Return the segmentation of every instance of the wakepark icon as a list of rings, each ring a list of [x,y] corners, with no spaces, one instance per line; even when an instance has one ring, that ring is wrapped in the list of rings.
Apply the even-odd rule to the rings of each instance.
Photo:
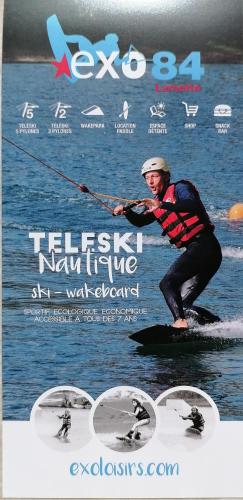
[[[85,116],[91,117],[96,116],[104,116],[104,113],[100,106],[96,105],[93,105],[81,111],[81,115],[82,114]]]
[[[104,112],[100,106],[95,104],[90,106],[89,107],[82,110],[81,111],[81,115],[88,119],[87,120],[80,123],[80,128],[83,129],[103,129],[105,128],[105,124],[103,120],[98,121],[94,121],[95,118],[101,118],[104,116]]]

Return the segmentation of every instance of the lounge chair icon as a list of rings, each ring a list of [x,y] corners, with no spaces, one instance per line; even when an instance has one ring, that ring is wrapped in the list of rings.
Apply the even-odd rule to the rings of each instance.
[[[162,118],[167,115],[166,114],[164,110],[165,110],[165,104],[163,103],[157,103],[159,104],[150,106],[150,109],[151,117],[156,116]]]

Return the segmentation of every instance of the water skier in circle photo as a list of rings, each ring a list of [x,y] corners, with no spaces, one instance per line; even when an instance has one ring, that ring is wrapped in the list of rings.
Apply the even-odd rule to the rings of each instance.
[[[202,413],[199,412],[198,408],[194,406],[194,407],[191,408],[191,413],[187,416],[182,416],[180,417],[184,420],[191,420],[193,424],[193,425],[185,430],[190,432],[190,431],[194,432],[195,430],[195,433],[200,434],[203,432],[204,428],[205,421],[203,417]]]
[[[189,329],[188,318],[194,318],[199,324],[212,323],[221,319],[204,308],[192,305],[200,295],[219,268],[222,260],[222,256],[220,244],[214,234],[214,226],[211,222],[197,190],[189,180],[182,180],[170,183],[170,168],[165,159],[160,157],[154,157],[147,160],[142,166],[141,173],[154,197],[153,199],[145,198],[142,202],[146,209],[140,214],[123,205],[117,205],[114,210],[114,215],[125,215],[128,221],[137,227],[141,227],[157,221],[163,230],[162,236],[169,235],[170,243],[185,250],[172,265],[160,282],[160,288],[174,319],[173,328]]]
[[[57,434],[58,439],[59,438],[64,437],[62,438],[67,438],[71,427],[71,414],[69,410],[65,410],[64,414],[59,416],[58,414],[57,416],[58,418],[63,420],[63,421],[62,425]]]
[[[132,402],[132,403],[134,407],[134,412],[129,414],[131,414],[131,416],[135,416],[137,420],[132,426],[128,433],[126,434],[125,438],[130,439],[140,440],[141,436],[141,432],[138,429],[141,427],[150,423],[150,416],[148,412],[145,407],[141,404],[139,400],[133,397]],[[120,439],[119,436],[118,439]]]

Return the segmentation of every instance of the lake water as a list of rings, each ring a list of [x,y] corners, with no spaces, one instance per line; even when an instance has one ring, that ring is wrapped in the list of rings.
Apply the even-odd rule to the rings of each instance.
[[[123,217],[114,218],[93,200],[22,152],[3,141],[3,192],[4,326],[3,345],[4,419],[27,420],[35,400],[47,389],[60,385],[72,385],[82,388],[94,398],[111,387],[119,385],[132,385],[147,392],[154,399],[166,389],[179,385],[190,385],[200,388],[210,395],[217,405],[222,419],[243,420],[243,319],[242,308],[243,224],[227,222],[227,209],[242,198],[242,107],[239,99],[242,94],[242,67],[237,65],[208,65],[201,92],[182,94],[175,93],[155,94],[153,80],[149,74],[142,80],[111,79],[84,81],[71,85],[63,78],[55,80],[49,64],[14,64],[3,66],[3,133],[7,137],[80,183],[85,183],[91,190],[132,199],[148,196],[148,192],[139,171],[144,160],[152,156],[165,156],[172,167],[173,180],[187,178],[195,183],[216,227],[216,233],[222,245],[224,258],[220,269],[197,302],[224,318],[217,335],[233,339],[230,343],[215,349],[164,353],[144,351],[128,339],[128,334],[147,326],[171,321],[171,316],[161,295],[158,283],[179,253],[161,238],[158,223],[143,229],[144,251],[138,256],[138,270],[134,276],[116,274],[114,281],[116,287],[140,285],[140,297],[97,299],[93,297],[68,299],[64,294],[54,294],[68,288],[82,287],[85,280],[92,287],[108,281],[106,269],[101,269],[98,276],[46,272],[39,276],[37,258],[33,253],[33,241],[28,238],[29,231],[56,232],[72,231],[77,243],[80,232],[137,232]],[[55,323],[40,323],[27,311],[41,308],[57,308],[99,309],[116,308],[146,308],[146,313],[132,321],[94,322]],[[54,120],[50,106],[59,101],[71,105],[67,121],[73,134],[49,135],[48,129]],[[19,123],[25,121],[17,107],[24,102],[38,104],[34,120],[41,131],[37,134],[15,134]],[[161,101],[165,102],[167,134],[147,134],[151,120],[149,107]],[[233,110],[228,134],[218,134],[215,129],[214,105],[230,104]],[[106,124],[104,129],[80,129],[80,123],[93,120],[81,115],[81,110],[98,104],[105,114],[93,121]],[[116,134],[115,123],[120,121],[124,99],[130,104],[128,122],[136,123],[135,134]],[[38,282],[52,290],[52,298],[31,299],[31,290]],[[200,106],[196,119],[187,119],[182,101]],[[185,130],[184,122],[195,121],[198,126],[193,130]]]

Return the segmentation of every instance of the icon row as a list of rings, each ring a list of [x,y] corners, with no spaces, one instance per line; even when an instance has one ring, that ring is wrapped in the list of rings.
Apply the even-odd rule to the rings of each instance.
[[[54,113],[54,117],[60,119],[66,119],[68,116],[68,111],[73,107],[60,101],[49,106],[50,110]],[[36,110],[39,108],[39,105],[29,102],[25,102],[16,107],[21,113],[22,118],[26,118],[30,120],[34,118]],[[164,118],[167,114],[166,105],[164,102],[157,102],[159,103],[153,104],[149,107],[150,117]],[[226,118],[232,116],[232,107],[226,104],[217,104],[213,110],[213,115],[216,117]],[[102,108],[98,105],[95,104],[81,110],[81,114],[87,117],[103,117],[105,114]],[[187,117],[195,117],[199,110],[199,105],[195,104],[190,104],[184,101],[180,101],[183,106]],[[129,115],[129,111],[132,106],[126,99],[124,101],[120,111],[116,117],[127,121]]]

